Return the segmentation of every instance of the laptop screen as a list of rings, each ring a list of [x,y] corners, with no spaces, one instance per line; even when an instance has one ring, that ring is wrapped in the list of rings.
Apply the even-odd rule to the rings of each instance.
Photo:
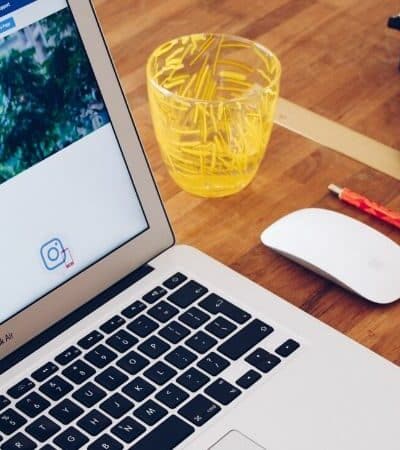
[[[0,325],[22,310],[149,228],[148,224],[126,165],[105,105],[66,0],[0,0],[0,260],[1,287],[0,304]]]

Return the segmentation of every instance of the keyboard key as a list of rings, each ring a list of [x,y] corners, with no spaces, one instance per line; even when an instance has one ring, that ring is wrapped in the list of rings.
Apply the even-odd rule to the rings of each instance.
[[[88,447],[88,450],[123,450],[123,446],[117,441],[110,436],[106,434],[105,434],[98,439]]]
[[[53,446],[49,444],[47,444],[40,449],[41,450],[55,450],[57,449]]]
[[[186,341],[186,345],[187,345],[191,348],[199,353],[204,354],[212,347],[217,344],[217,340],[212,337],[203,331],[200,331]]]
[[[7,391],[7,394],[13,398],[16,399],[20,398],[28,392],[35,386],[34,382],[30,380],[27,378],[25,378]]]
[[[194,428],[176,416],[169,416],[167,420],[160,424],[142,439],[132,446],[130,450],[153,450],[157,449],[168,450],[173,450],[194,432]],[[170,433],[172,429],[174,433]]]
[[[159,300],[161,298],[166,294],[167,294],[167,290],[162,287],[158,286],[148,293],[147,294],[143,296],[143,300],[144,300],[148,303],[152,304]]]
[[[112,421],[102,413],[96,410],[91,410],[87,415],[80,419],[77,423],[78,426],[92,436],[97,436],[109,426],[111,425]]]
[[[241,391],[236,387],[232,385],[223,379],[219,378],[213,383],[205,389],[205,393],[212,398],[220,403],[224,405],[228,405],[241,394]]]
[[[181,385],[192,392],[195,392],[205,385],[209,381],[209,377],[204,374],[195,368],[189,368],[185,373],[178,377],[176,381]]]
[[[39,382],[43,382],[44,381],[56,372],[57,372],[58,368],[54,363],[50,362],[48,362],[32,374],[32,378]]]
[[[81,384],[93,375],[95,374],[95,370],[90,366],[81,360],[78,360],[73,363],[67,368],[63,370],[62,374],[71,381],[77,384]]]
[[[139,345],[138,349],[151,358],[156,360],[160,356],[166,352],[171,348],[170,345],[156,336],[151,336],[150,338],[140,345]]]
[[[146,305],[142,301],[138,300],[123,310],[122,313],[126,318],[131,319],[146,309]]]
[[[226,368],[230,365],[229,361],[217,354],[217,353],[212,352],[201,360],[198,364],[198,366],[209,374],[215,376],[222,372]]]
[[[262,378],[262,377],[259,373],[252,369],[251,369],[236,381],[237,384],[241,387],[245,389],[247,389],[257,382],[258,380]]]
[[[216,318],[216,319],[206,326],[206,330],[215,336],[221,339],[223,339],[237,329],[237,326],[235,325],[231,322],[221,316]]]
[[[190,281],[184,285],[176,291],[167,297],[171,302],[178,306],[182,308],[186,308],[201,297],[206,293],[207,293],[208,289],[198,283],[194,281]]]
[[[165,357],[166,360],[177,368],[180,369],[184,369],[197,359],[196,355],[184,347],[183,346],[179,346],[176,348]]]
[[[158,362],[144,372],[144,375],[152,381],[159,385],[163,385],[167,382],[177,374],[176,370],[172,368],[166,364],[162,362]]]
[[[190,395],[174,384],[170,384],[163,389],[156,395],[156,399],[162,403],[169,408],[174,409],[186,400]]]
[[[120,418],[133,408],[133,403],[121,394],[117,393],[112,396],[104,401],[100,406],[100,408],[112,417],[116,419]]]
[[[111,429],[112,433],[123,441],[127,443],[131,443],[141,435],[145,431],[145,427],[130,417],[126,417],[117,425]]]
[[[82,404],[87,407],[92,407],[107,395],[105,392],[97,386],[90,382],[89,382],[73,394],[73,398]]]
[[[112,333],[120,327],[126,322],[124,318],[118,315],[116,315],[110,319],[102,325],[100,327],[101,331],[102,331],[107,334],[111,334]]]
[[[175,321],[172,321],[165,327],[159,332],[159,334],[170,342],[174,344],[176,344],[190,334],[190,333],[189,329],[188,329],[179,323]]]
[[[99,331],[95,330],[90,333],[86,336],[85,337],[78,341],[78,345],[82,348],[86,350],[90,349],[91,348],[96,344],[101,341],[104,337]]]
[[[3,444],[1,445],[1,449],[4,450],[15,450],[19,449],[24,450],[32,450],[38,447],[37,446],[31,439],[30,439],[25,435],[21,433],[18,433],[9,440]]]
[[[55,358],[55,361],[59,364],[64,366],[68,364],[78,357],[82,352],[76,347],[72,346],[60,354]]]
[[[54,401],[58,401],[59,400],[66,395],[73,389],[72,385],[60,377],[57,375],[51,379],[41,386],[41,387],[38,389],[48,397]]]
[[[117,354],[110,350],[102,344],[101,344],[95,348],[85,355],[85,359],[94,365],[98,368],[103,368],[113,361],[113,360],[117,358]]]
[[[16,403],[16,407],[25,414],[31,418],[37,417],[41,413],[51,405],[44,397],[35,392],[30,393],[20,401]]]
[[[157,403],[152,400],[149,400],[143,404],[140,408],[136,409],[134,413],[135,416],[148,425],[151,426],[161,420],[167,414],[167,410]]]
[[[242,324],[249,320],[252,316],[250,314],[241,309],[219,296],[215,294],[211,294],[206,298],[200,302],[200,306],[212,314],[216,314],[220,313],[237,323]]]
[[[155,391],[155,387],[140,377],[137,377],[122,389],[124,393],[137,402],[141,402]]]
[[[210,319],[210,316],[196,307],[192,307],[178,318],[187,325],[193,329],[197,329],[205,323]]]
[[[180,285],[185,281],[187,280],[187,277],[181,273],[179,272],[174,275],[166,280],[163,284],[163,285],[169,289],[174,289]]]
[[[289,339],[285,342],[275,350],[276,353],[282,357],[287,357],[290,355],[300,347],[299,343],[292,339]]]
[[[171,319],[173,317],[179,312],[178,309],[173,306],[169,303],[165,301],[161,301],[151,308],[148,312],[148,314],[157,320],[163,323],[165,323]]]
[[[135,375],[136,374],[149,364],[149,360],[148,360],[139,354],[133,351],[131,351],[125,356],[117,362],[117,365],[131,375]]]
[[[121,353],[123,353],[127,351],[139,342],[137,338],[130,333],[124,330],[120,330],[112,336],[105,342],[109,345],[114,349]]]
[[[273,332],[273,328],[258,319],[255,319],[221,345],[218,349],[219,351],[233,360],[237,360],[266,337]]]
[[[141,315],[128,325],[128,329],[137,335],[143,338],[146,337],[159,327],[159,325],[154,321],[148,317],[144,315]]]
[[[267,373],[275,367],[281,362],[280,358],[270,353],[263,349],[258,349],[244,360],[250,364],[264,373]]]
[[[112,391],[116,389],[126,382],[128,378],[124,373],[113,367],[109,367],[95,378],[95,381],[108,390]]]
[[[47,417],[46,416],[42,416],[26,428],[26,432],[30,434],[34,438],[40,442],[45,442],[61,430],[61,427]]]
[[[74,421],[77,418],[84,412],[82,408],[75,403],[68,399],[65,399],[49,411],[49,414],[63,424],[67,425]]]
[[[11,401],[3,395],[0,395],[0,412],[4,409],[9,405],[10,405]]]
[[[27,422],[20,414],[13,410],[9,408],[3,412],[0,416],[0,432],[10,436]]]
[[[42,416],[36,420],[26,428],[26,432],[34,438],[40,442],[44,442],[53,436],[61,430],[60,426],[45,416]]]
[[[63,450],[77,450],[82,448],[88,442],[88,438],[74,427],[70,427],[54,439],[55,444]]]
[[[218,405],[213,402],[202,395],[197,395],[197,396],[181,408],[178,412],[185,418],[197,426],[202,426],[209,420],[217,414],[221,409]]]

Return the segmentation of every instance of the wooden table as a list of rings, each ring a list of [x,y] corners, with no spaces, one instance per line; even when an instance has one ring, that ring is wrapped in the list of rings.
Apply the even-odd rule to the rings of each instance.
[[[265,248],[260,242],[260,232],[278,218],[299,208],[317,206],[343,212],[372,226],[400,243],[400,232],[341,203],[327,192],[327,185],[331,182],[350,187],[390,207],[400,210],[400,182],[331,150],[318,145],[276,126],[265,159],[256,180],[241,193],[230,198],[210,200],[193,197],[181,191],[167,175],[154,135],[148,107],[145,83],[145,61],[153,48],[176,35],[205,31],[233,33],[256,40],[270,48],[280,57],[283,67],[282,96],[389,145],[400,149],[400,77],[397,68],[400,40],[397,34],[386,28],[386,18],[396,10],[397,0],[264,0],[128,0],[96,0],[95,4],[150,161],[178,241],[195,246],[400,366],[400,302],[387,306],[374,305],[342,289]]]

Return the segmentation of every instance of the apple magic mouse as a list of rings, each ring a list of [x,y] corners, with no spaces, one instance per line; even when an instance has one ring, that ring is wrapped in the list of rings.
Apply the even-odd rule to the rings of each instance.
[[[400,298],[400,245],[374,229],[360,222],[345,215],[328,210],[316,208],[309,208],[296,211],[280,219],[265,230],[261,236],[263,244],[292,260],[351,291],[373,302],[384,304],[394,302]]]

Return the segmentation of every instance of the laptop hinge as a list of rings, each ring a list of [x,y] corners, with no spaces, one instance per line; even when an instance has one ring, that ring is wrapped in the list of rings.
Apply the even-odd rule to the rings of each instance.
[[[2,374],[47,343],[97,309],[102,306],[123,291],[152,272],[154,268],[147,264],[142,266],[79,308],[25,344],[17,350],[1,360],[0,375]]]

